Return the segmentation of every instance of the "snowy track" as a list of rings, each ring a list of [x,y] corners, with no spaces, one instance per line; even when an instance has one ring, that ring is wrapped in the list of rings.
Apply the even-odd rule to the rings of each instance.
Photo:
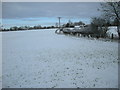
[[[2,79],[3,84],[3,88],[32,88],[78,88],[76,87],[83,88],[117,88],[118,86],[118,63],[117,65],[118,57],[118,43],[116,42],[107,42],[95,40],[89,40],[86,38],[78,38],[70,36],[60,35],[55,34],[54,31],[56,30],[37,30],[33,31],[23,31],[7,32],[3,32],[3,60],[3,81]]]

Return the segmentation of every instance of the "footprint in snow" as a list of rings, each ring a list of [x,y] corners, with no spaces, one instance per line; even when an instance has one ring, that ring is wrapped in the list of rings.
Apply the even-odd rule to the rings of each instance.
[[[78,74],[80,73],[75,73]]]
[[[65,69],[70,69],[68,67]]]
[[[99,69],[101,68],[96,68]]]
[[[36,80],[36,78],[33,79]]]
[[[27,80],[24,81],[27,82]]]

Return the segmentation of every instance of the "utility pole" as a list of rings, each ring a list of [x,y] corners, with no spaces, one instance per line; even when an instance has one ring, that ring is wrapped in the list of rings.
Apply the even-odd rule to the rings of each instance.
[[[68,24],[69,22],[69,29],[71,25],[71,20],[69,18]]]
[[[2,30],[2,26],[0,22],[0,32]]]
[[[58,17],[59,21],[59,30],[60,28],[60,21],[61,17]]]
[[[2,32],[3,27],[2,23],[0,23],[0,29]]]

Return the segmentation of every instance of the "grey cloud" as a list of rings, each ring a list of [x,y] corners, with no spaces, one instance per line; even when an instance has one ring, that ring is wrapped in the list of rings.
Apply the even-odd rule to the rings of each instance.
[[[96,11],[98,10],[96,9],[100,7],[100,3],[98,2],[3,2],[2,7],[2,14],[3,18],[23,18],[40,17],[56,17],[60,16],[67,17],[76,17],[87,18],[100,15],[100,12]]]

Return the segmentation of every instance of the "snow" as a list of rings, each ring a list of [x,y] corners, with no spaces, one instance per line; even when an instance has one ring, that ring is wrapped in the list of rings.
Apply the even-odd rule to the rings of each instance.
[[[116,42],[108,41],[94,40],[86,38],[70,36],[68,35],[61,35],[55,34],[55,30],[54,29],[52,30],[40,30],[22,31],[2,32],[3,38],[3,47],[2,45],[3,51],[3,64],[3,71],[2,76],[3,74],[2,87],[5,88],[79,88],[117,88],[118,86],[118,43]]]

